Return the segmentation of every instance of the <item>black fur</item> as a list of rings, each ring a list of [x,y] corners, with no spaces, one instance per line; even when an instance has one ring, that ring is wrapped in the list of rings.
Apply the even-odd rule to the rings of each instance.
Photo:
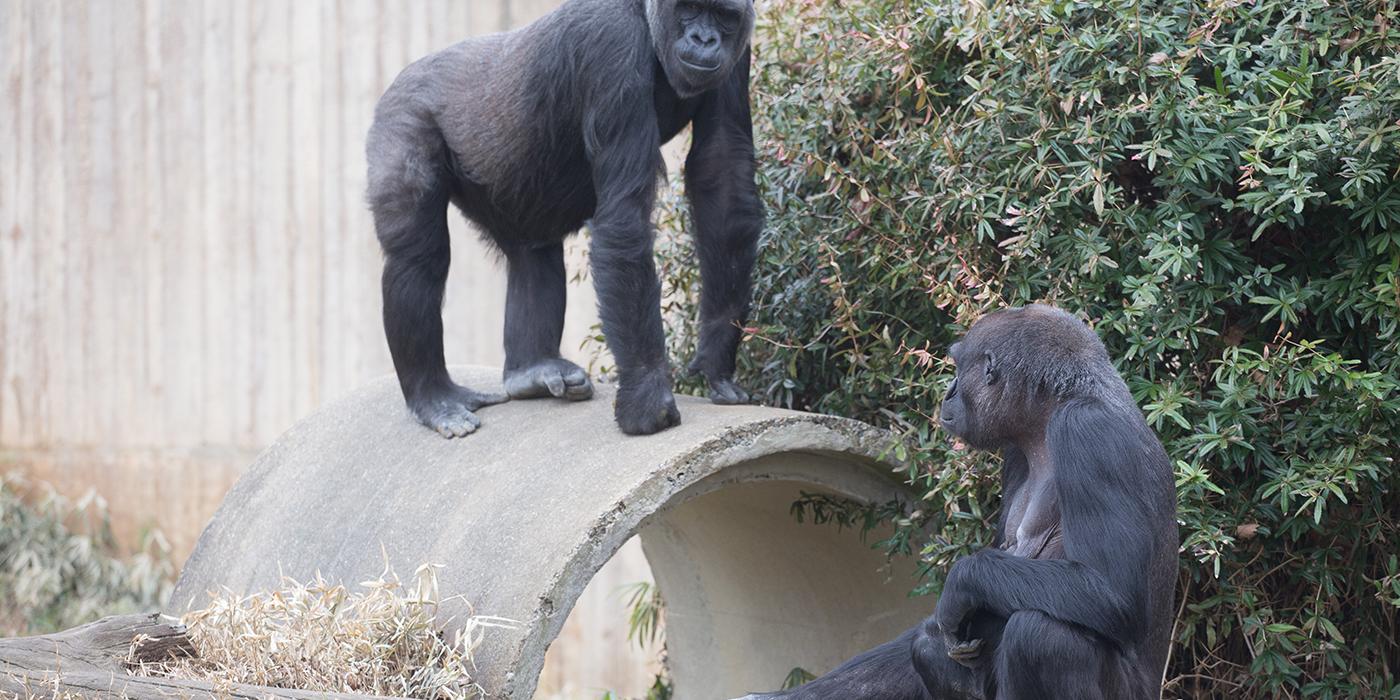
[[[476,408],[508,398],[459,388],[447,376],[442,344],[441,305],[450,256],[446,211],[454,203],[504,255],[510,268],[505,333],[507,393],[513,397],[589,398],[593,391],[582,369],[558,357],[566,297],[561,241],[589,220],[593,236],[591,262],[604,332],[617,363],[621,383],[614,411],[622,431],[649,434],[679,423],[665,351],[651,221],[657,179],[663,168],[659,147],[689,125],[694,125],[686,178],[703,281],[699,348],[690,368],[707,377],[715,403],[742,403],[749,397],[732,382],[740,327],[748,312],[751,272],[762,214],[754,183],[753,143],[748,96],[752,0],[570,0],[554,12],[518,31],[471,39],[412,64],[399,75],[380,101],[368,139],[369,200],[385,259],[383,282],[385,331],[406,401],[422,422],[451,438],[477,429]]]
[[[770,698],[785,698],[789,700],[828,700],[844,698],[862,698],[866,700],[923,700],[931,698],[910,662],[912,645],[916,631],[911,629],[892,641],[850,659],[828,674],[789,691],[769,694],[756,694],[747,696],[742,700],[764,700]]]
[[[942,408],[942,425],[975,447],[1003,452],[1003,494],[997,545],[958,561],[950,571],[933,616],[889,645],[887,657],[909,648],[905,663],[924,681],[917,691],[908,689],[907,672],[886,670],[890,684],[871,686],[860,656],[804,688],[763,698],[1157,698],[1169,646],[1178,541],[1173,476],[1169,461],[1094,333],[1071,315],[1044,305],[997,312],[979,321],[951,351],[959,370]]]

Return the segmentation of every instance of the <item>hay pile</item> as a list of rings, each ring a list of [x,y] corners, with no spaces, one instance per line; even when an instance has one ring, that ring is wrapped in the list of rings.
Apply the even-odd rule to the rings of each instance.
[[[435,565],[419,566],[412,589],[406,589],[388,566],[377,580],[361,583],[357,592],[316,579],[305,584],[286,578],[279,590],[242,597],[226,593],[211,596],[209,607],[182,616],[198,656],[135,666],[135,674],[213,681],[217,686],[238,683],[327,692],[359,693],[453,700],[480,698],[482,690],[475,681],[472,654],[488,628],[514,626],[509,620],[472,615],[450,640],[438,630],[450,620],[438,620],[439,597]]]

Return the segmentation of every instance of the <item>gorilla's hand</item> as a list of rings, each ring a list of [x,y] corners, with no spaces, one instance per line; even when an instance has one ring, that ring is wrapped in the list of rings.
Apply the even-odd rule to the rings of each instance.
[[[709,397],[714,404],[721,405],[740,405],[747,404],[750,398],[748,393],[731,379],[708,380],[710,390]]]
[[[965,665],[969,665],[978,658],[982,645],[982,639],[965,639],[967,624],[977,607],[968,590],[966,583],[968,572],[976,555],[959,560],[951,568],[935,611],[934,616],[938,629],[946,644],[949,657]]]
[[[947,652],[949,657],[960,664],[971,668],[975,667],[980,656],[983,644],[983,639],[972,639],[949,644]]]
[[[669,371],[659,370],[643,374],[634,381],[623,380],[617,393],[614,406],[615,417],[621,430],[628,435],[649,435],[679,424],[681,420],[672,392]]]
[[[741,405],[749,403],[750,397],[747,391],[737,384],[732,377],[732,367],[729,375],[705,368],[706,363],[701,357],[697,357],[688,367],[689,374],[705,376],[709,391],[709,397],[712,403],[719,405]]]

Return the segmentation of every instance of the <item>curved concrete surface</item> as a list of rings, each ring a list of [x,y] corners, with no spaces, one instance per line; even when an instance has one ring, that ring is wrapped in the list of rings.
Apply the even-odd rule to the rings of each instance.
[[[480,679],[492,697],[530,698],[548,648],[587,582],[628,538],[638,533],[667,606],[667,655],[680,700],[724,698],[777,687],[795,665],[818,673],[920,620],[929,602],[905,596],[914,580],[912,562],[891,566],[853,531],[795,522],[788,509],[801,491],[822,491],[873,503],[909,497],[891,471],[889,434],[855,421],[760,407],[722,407],[681,396],[682,425],[651,437],[624,437],[612,422],[612,388],[600,385],[592,402],[518,401],[482,409],[483,429],[463,439],[445,440],[413,421],[391,376],[363,387],[298,424],[262,455],[234,487],[202,535],[179,580],[171,606],[177,613],[204,601],[207,592],[224,586],[241,593],[270,589],[282,573],[305,580],[315,573],[352,584],[375,576],[384,567],[383,552],[402,577],[426,562],[445,564],[439,578],[442,596],[462,595],[478,612],[522,621],[519,630],[490,630],[476,656]],[[455,368],[456,379],[477,388],[499,387],[499,369]],[[466,601],[444,604],[446,617],[468,614]]]

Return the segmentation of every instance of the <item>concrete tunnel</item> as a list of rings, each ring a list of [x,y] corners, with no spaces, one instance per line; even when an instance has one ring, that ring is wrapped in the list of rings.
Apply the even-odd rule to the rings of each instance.
[[[612,422],[613,387],[599,386],[591,402],[515,401],[482,409],[483,428],[467,438],[447,441],[413,421],[391,376],[352,392],[297,424],[259,457],[231,491],[201,537],[180,577],[168,611],[177,614],[206,600],[206,592],[224,587],[243,594],[274,588],[282,573],[304,581],[316,574],[351,585],[377,576],[388,562],[403,577],[425,562],[445,565],[438,577],[444,599],[441,616],[460,618],[470,610],[520,621],[518,629],[491,629],[475,654],[479,681],[492,698],[529,699],[534,692],[547,650],[588,581],[628,539],[637,534],[665,602],[668,661],[678,700],[709,700],[776,688],[794,666],[820,672],[903,631],[926,615],[931,601],[907,596],[915,582],[913,561],[890,562],[855,530],[795,521],[789,509],[802,491],[827,493],[870,503],[913,498],[892,455],[893,436],[858,421],[762,407],[719,407],[700,399],[678,396],[682,425],[654,436],[627,437]],[[499,370],[461,366],[452,371],[458,381],[478,389],[499,387]]]

